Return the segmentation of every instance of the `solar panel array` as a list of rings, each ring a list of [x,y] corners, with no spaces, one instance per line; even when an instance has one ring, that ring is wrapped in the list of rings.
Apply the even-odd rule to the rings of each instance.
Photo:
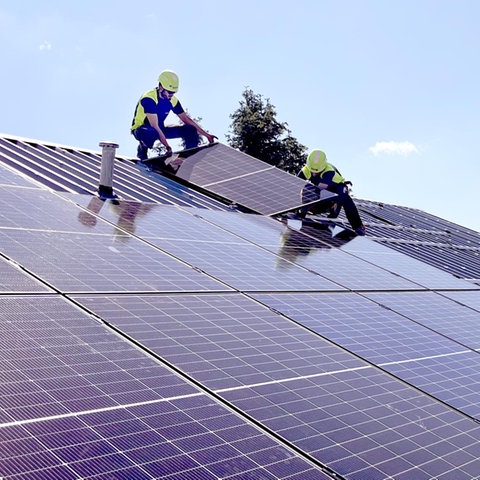
[[[411,257],[458,277],[480,285],[480,233],[415,209],[365,200],[355,199],[367,228],[369,238]],[[14,136],[0,135],[0,163],[12,168],[38,183],[58,191],[94,194],[98,189],[101,158],[101,153],[61,145],[51,144]],[[144,165],[134,163],[135,158],[117,155],[114,172],[114,190],[122,199],[208,209],[229,211],[232,207],[231,188],[221,192],[226,198],[211,191],[206,195],[204,190],[190,188],[157,173]],[[239,163],[247,167],[255,166],[260,176],[273,168],[219,143],[214,149],[206,148],[207,156],[214,153],[214,160],[205,158],[207,169],[196,169],[200,183],[207,183],[204,171],[216,173],[212,183],[234,177],[243,177],[231,167]],[[266,201],[259,194],[261,190],[268,195],[268,202],[278,199],[283,202],[278,186],[262,180],[253,193],[256,204],[251,206],[262,209],[261,203]],[[31,185],[26,179],[16,175],[18,184]],[[288,177],[290,182],[293,177],[283,172],[277,173],[284,179]],[[341,213],[339,223],[346,224],[346,217]],[[298,197],[296,193],[291,199],[295,204]],[[269,205],[268,214],[276,209]],[[13,175],[10,170],[2,175]],[[250,190],[246,200],[250,203]],[[313,236],[323,233],[317,230]],[[93,199],[93,210],[97,207]],[[290,185],[294,190],[299,186]]]
[[[357,202],[362,215],[368,224],[369,235],[377,241],[395,250],[434,266],[455,276],[480,284],[480,233],[427,213],[411,208],[362,200]]]
[[[480,334],[480,286],[406,254],[384,239],[334,235],[327,229],[293,229],[273,218],[178,202],[180,206],[143,202],[128,197],[112,202],[66,190],[54,192],[0,166],[0,476],[6,480],[86,479],[249,480],[358,480],[473,480],[480,471]]]

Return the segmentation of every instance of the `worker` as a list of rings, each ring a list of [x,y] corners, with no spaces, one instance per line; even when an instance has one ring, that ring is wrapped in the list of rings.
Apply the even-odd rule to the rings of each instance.
[[[171,155],[172,151],[167,139],[182,138],[186,149],[198,147],[200,140],[200,135],[206,137],[209,143],[213,143],[217,137],[207,132],[185,112],[179,100],[175,95],[179,88],[179,80],[177,74],[170,70],[165,70],[159,75],[157,87],[143,94],[137,104],[131,127],[131,132],[139,144],[137,151],[137,158],[144,160],[148,158],[148,149],[152,149],[157,139],[165,147],[167,155]],[[171,111],[184,123],[180,125],[165,126],[164,122]]]
[[[329,217],[337,217],[342,207],[351,226],[357,235],[365,235],[365,228],[359,214],[356,206],[349,194],[348,184],[352,182],[347,182],[335,166],[327,162],[326,154],[322,150],[316,149],[309,153],[306,163],[298,173],[299,177],[308,181],[303,190],[303,202],[320,199],[320,190],[327,190],[338,195],[327,203],[327,208],[329,208]],[[326,203],[322,203],[312,207],[305,206],[300,209],[299,216],[304,217],[308,212],[315,213],[325,212]]]

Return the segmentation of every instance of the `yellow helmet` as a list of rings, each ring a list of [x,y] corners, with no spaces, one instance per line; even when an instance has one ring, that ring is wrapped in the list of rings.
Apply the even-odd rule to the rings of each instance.
[[[327,164],[326,154],[320,150],[314,150],[310,152],[307,158],[307,166],[309,167],[310,171],[316,173],[320,172],[324,170]]]
[[[178,77],[176,73],[170,70],[164,70],[159,76],[158,81],[161,86],[166,90],[173,92],[177,92],[179,87],[179,81]]]

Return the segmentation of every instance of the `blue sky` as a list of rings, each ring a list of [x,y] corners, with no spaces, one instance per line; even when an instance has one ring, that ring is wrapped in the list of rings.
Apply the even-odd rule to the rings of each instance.
[[[135,156],[136,143],[128,131],[138,96],[155,85],[160,72],[167,67],[180,75],[179,99],[192,116],[202,118],[202,125],[225,143],[231,122],[230,116],[238,107],[246,86],[275,105],[279,122],[287,122],[293,136],[309,149],[320,148],[351,182],[356,197],[417,208],[480,231],[477,188],[480,169],[478,142],[480,127],[480,2],[474,0],[298,0],[288,3],[281,0],[213,0],[172,2],[162,1],[44,1],[0,0],[0,53],[2,61],[0,133],[99,151],[98,143],[104,139],[118,142],[120,154]]]

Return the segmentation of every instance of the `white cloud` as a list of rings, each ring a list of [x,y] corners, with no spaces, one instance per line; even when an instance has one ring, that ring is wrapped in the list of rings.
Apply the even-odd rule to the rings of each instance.
[[[45,41],[40,45],[39,46],[39,50],[42,51],[47,50],[51,50],[52,46],[50,42],[46,41]]]
[[[393,141],[383,141],[381,142],[377,142],[374,146],[369,148],[369,151],[375,155],[375,156],[383,153],[391,155],[408,155],[414,153],[419,153],[419,149],[412,143],[408,141],[399,142]]]

